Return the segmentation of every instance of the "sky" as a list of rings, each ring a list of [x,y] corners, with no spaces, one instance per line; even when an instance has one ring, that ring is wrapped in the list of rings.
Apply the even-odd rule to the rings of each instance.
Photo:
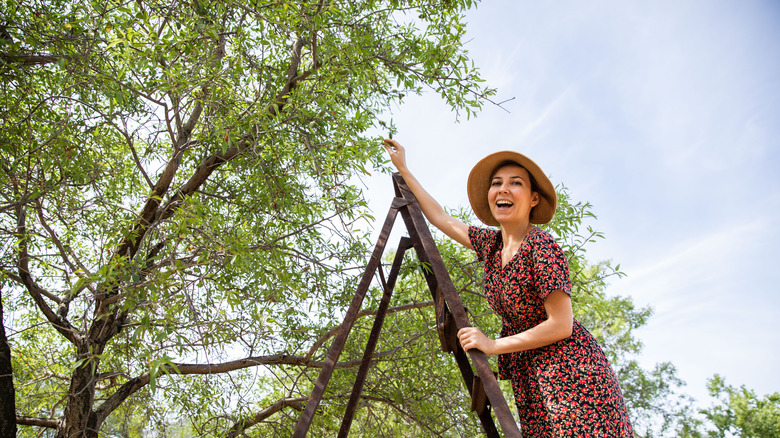
[[[780,293],[780,232],[775,224],[780,217],[780,21],[780,1],[659,0],[630,2],[614,0],[568,1],[489,0],[468,13],[467,50],[489,85],[498,89],[495,102],[506,101],[501,108],[488,103],[475,119],[458,119],[433,91],[407,100],[391,112],[399,132],[393,137],[406,147],[408,165],[423,185],[440,203],[450,208],[467,207],[466,180],[472,165],[491,152],[509,149],[528,155],[558,184],[566,185],[574,201],[590,202],[599,219],[591,224],[607,236],[587,250],[590,261],[609,260],[619,264],[627,277],[612,281],[606,294],[628,296],[639,306],[652,306],[655,315],[635,335],[645,344],[640,360],[647,369],[660,362],[672,362],[687,385],[684,391],[706,403],[706,380],[718,373],[731,385],[744,385],[762,395],[780,391]],[[367,179],[366,192],[380,228],[392,196],[392,182],[386,174]]]

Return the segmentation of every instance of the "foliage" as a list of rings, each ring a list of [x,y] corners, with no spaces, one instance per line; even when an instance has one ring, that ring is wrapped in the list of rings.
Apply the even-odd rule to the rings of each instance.
[[[189,1],[3,0],[3,37],[0,46],[0,285],[12,353],[20,434],[32,436],[47,428],[62,436],[149,432],[165,436],[174,428],[208,436],[260,430],[259,422],[299,405],[310,389],[310,367],[316,372],[322,348],[354,288],[353,269],[365,263],[366,242],[356,223],[367,218],[364,197],[349,178],[382,167],[382,149],[369,130],[394,129],[381,113],[408,94],[432,88],[459,114],[472,115],[490,95],[463,51],[463,12],[473,1]]]
[[[738,388],[727,384],[721,376],[715,374],[708,382],[708,389],[710,393],[719,403],[709,408],[700,411],[711,423],[716,429],[707,431],[707,436],[721,438],[733,435],[745,438],[767,438],[780,436],[780,393],[773,393],[761,398],[753,391],[748,389],[743,385]]]

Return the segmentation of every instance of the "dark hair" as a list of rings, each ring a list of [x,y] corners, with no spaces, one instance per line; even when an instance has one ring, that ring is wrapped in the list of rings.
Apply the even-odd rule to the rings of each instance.
[[[489,182],[501,168],[511,165],[519,167],[524,169],[528,173],[530,180],[531,191],[538,193],[541,197],[542,193],[538,190],[538,186],[535,179],[529,170],[523,166],[516,162],[511,160],[507,160],[500,163],[495,167],[490,176]]]

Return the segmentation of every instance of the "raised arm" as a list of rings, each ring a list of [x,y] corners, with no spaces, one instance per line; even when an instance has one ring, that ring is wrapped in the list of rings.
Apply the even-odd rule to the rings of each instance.
[[[423,213],[427,220],[446,235],[469,249],[473,249],[468,234],[468,225],[446,213],[440,204],[429,194],[423,188],[419,182],[409,170],[406,164],[405,154],[405,150],[397,141],[390,139],[384,139],[384,146],[388,152],[392,162],[411,190],[414,194]]]

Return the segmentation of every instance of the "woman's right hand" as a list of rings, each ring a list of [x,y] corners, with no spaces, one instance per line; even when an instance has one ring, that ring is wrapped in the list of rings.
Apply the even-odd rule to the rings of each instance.
[[[397,141],[390,139],[384,139],[384,146],[388,153],[393,164],[399,172],[407,170],[406,165],[405,153],[405,149]]]
[[[405,150],[399,143],[391,139],[384,139],[384,147],[387,150],[392,162],[405,181],[409,188],[414,194],[423,213],[429,222],[446,234],[448,236],[469,249],[473,249],[468,234],[468,226],[464,223],[448,214],[431,195],[426,192],[415,177],[411,174],[406,165]]]

